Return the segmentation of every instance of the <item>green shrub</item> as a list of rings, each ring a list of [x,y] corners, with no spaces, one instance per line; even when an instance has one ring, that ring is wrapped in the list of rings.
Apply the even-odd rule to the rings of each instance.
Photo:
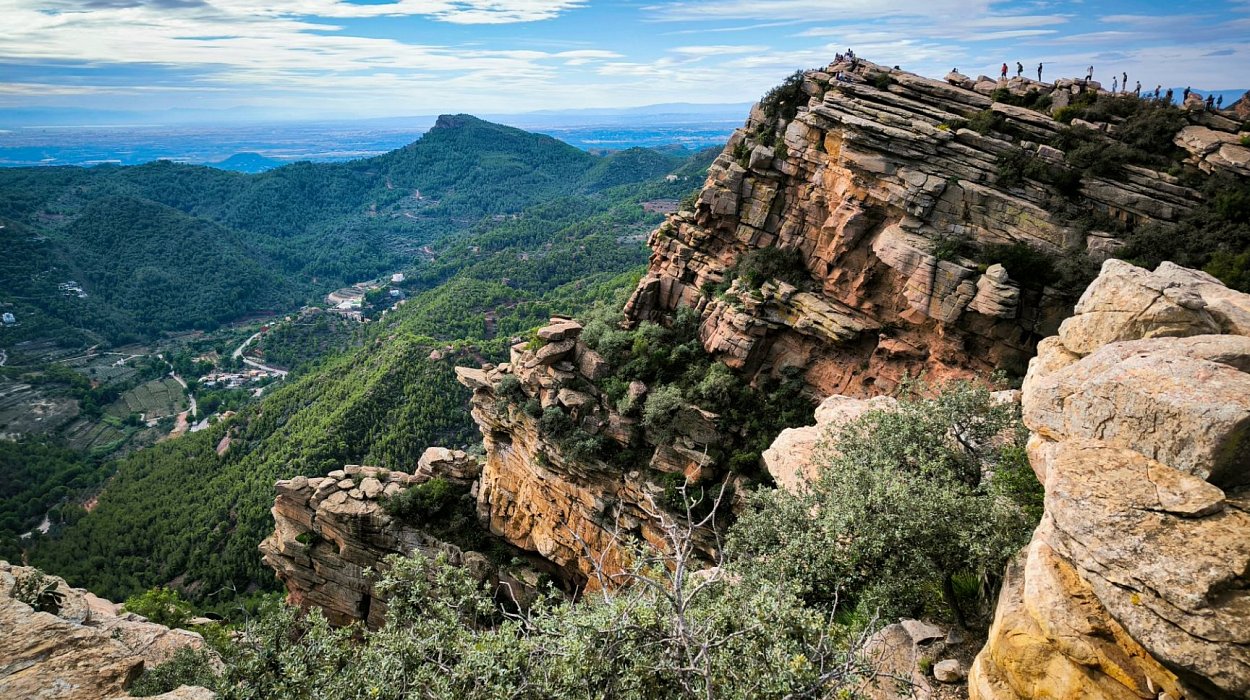
[[[410,487],[384,499],[382,503],[385,511],[398,519],[417,525],[436,521],[449,512],[467,491],[466,487],[460,487],[441,477],[435,477],[421,484]]]
[[[1001,114],[990,109],[986,109],[976,113],[967,122],[967,128],[977,132],[983,135],[987,135],[993,132],[1004,132],[1007,127],[1005,117]]]
[[[672,438],[674,433],[673,425],[679,411],[687,404],[680,388],[674,385],[666,385],[654,388],[649,392],[645,401],[642,413],[642,425],[646,430],[648,435],[657,442],[665,442]]]
[[[894,411],[874,411],[843,427],[817,457],[820,476],[798,495],[781,490],[757,492],[729,535],[728,550],[749,570],[753,564],[795,584],[807,601],[879,608],[883,617],[920,614],[937,596],[957,622],[964,622],[968,610],[955,587],[959,576],[989,581],[1000,573],[1007,559],[1030,539],[1042,490],[1020,457],[1028,433],[1021,428],[1018,406],[997,402],[986,387],[960,383],[945,386],[934,398],[905,397]],[[987,614],[994,592],[987,590],[980,600]]]
[[[170,692],[183,685],[198,686],[214,690],[218,688],[218,679],[213,670],[211,656],[205,649],[196,650],[185,646],[176,650],[169,660],[154,667],[145,669],[129,690],[130,695],[136,697],[148,697]]]
[[[512,374],[505,374],[496,387],[496,391],[497,395],[513,403],[521,403],[527,398],[519,378]]]
[[[1070,124],[1072,120],[1080,114],[1080,107],[1069,105],[1055,110],[1053,117],[1055,121],[1066,124]]]
[[[760,100],[761,107],[766,117],[774,124],[779,120],[788,122],[796,116],[799,108],[808,103],[808,95],[803,91],[804,71],[798,70],[789,76],[780,84],[770,89]]]
[[[754,248],[742,255],[732,269],[733,273],[753,289],[758,289],[766,282],[776,279],[797,286],[801,285],[809,276],[806,269],[801,251],[794,249],[784,249],[776,247]]]
[[[124,603],[124,610],[143,616],[153,622],[172,628],[183,627],[192,616],[192,606],[177,591],[166,587],[158,587],[130,597]]]

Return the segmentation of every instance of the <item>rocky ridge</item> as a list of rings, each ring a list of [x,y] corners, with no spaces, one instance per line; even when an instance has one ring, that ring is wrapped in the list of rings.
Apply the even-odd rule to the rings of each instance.
[[[972,80],[955,72],[940,82],[860,60],[857,69],[846,63],[804,73],[793,119],[784,119],[784,106],[758,104],[710,168],[708,180],[693,209],[678,212],[651,235],[651,264],[625,309],[630,319],[664,321],[680,306],[699,310],[704,348],[730,366],[755,374],[799,366],[816,393],[868,396],[890,392],[904,373],[953,378],[1024,364],[1039,339],[1054,332],[1073,301],[1055,289],[1024,286],[1002,267],[963,257],[962,248],[1019,243],[1051,256],[1079,250],[1104,259],[1121,245],[1110,231],[1085,231],[1060,214],[1055,190],[1032,180],[1006,185],[998,172],[999,156],[1021,150],[1035,158],[1063,161],[1063,152],[1044,144],[1066,127],[1045,113],[993,100],[996,89],[1018,97],[1042,91],[1057,109],[1083,90],[1099,90],[1097,83]],[[1134,223],[1174,221],[1201,197],[1168,174],[1129,165],[1118,179],[1083,176],[1077,196],[1106,219]],[[1198,110],[1178,139],[1204,168],[1242,167],[1235,122]],[[754,291],[738,280],[717,296],[748,252],[769,247],[797,251],[803,287],[773,281]],[[963,126],[980,113],[1000,119],[1001,129],[983,134]],[[1095,130],[1114,130],[1113,124],[1088,124]]]
[[[121,611],[121,606],[98,597],[85,590],[72,588],[60,578],[50,577],[64,598],[58,613],[39,612],[14,597],[16,582],[37,572],[33,569],[0,562],[0,697],[39,700],[98,700],[102,698],[129,697],[126,690],[144,669],[165,662],[181,647],[200,648],[205,644],[200,634],[153,623],[138,615]],[[161,697],[206,700],[215,696],[205,689],[185,687]]]
[[[971,670],[970,693],[975,700],[1011,700],[1040,697],[1125,698],[1242,698],[1250,696],[1250,434],[1250,295],[1230,291],[1209,275],[1165,263],[1153,273],[1110,259],[1056,335],[1043,341],[1026,377],[1022,395],[1024,419],[1030,431],[1029,460],[1046,489],[1045,514],[1030,544],[1008,568],[988,643]]]

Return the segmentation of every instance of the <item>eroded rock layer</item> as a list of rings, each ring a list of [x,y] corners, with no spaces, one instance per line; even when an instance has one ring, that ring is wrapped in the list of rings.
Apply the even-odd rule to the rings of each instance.
[[[535,568],[525,563],[500,565],[478,551],[466,551],[386,512],[382,500],[437,478],[464,485],[476,479],[481,467],[477,459],[462,452],[433,447],[423,455],[414,474],[352,465],[321,478],[298,477],[277,482],[274,508],[275,530],[260,546],[264,561],[273,568],[288,590],[288,601],[303,608],[316,606],[337,626],[360,621],[375,629],[385,621],[386,601],[375,589],[376,573],[386,569],[385,558],[391,554],[406,555],[419,551],[431,556],[444,555],[453,563],[466,567],[477,579],[493,586],[503,603],[526,604],[538,584],[541,563]]]
[[[500,537],[561,567],[572,580],[593,590],[602,584],[596,573],[614,574],[623,566],[625,554],[619,545],[632,538],[664,549],[662,486],[653,480],[658,476],[675,473],[693,485],[707,480],[714,469],[705,449],[721,440],[714,415],[690,405],[677,413],[672,426],[675,436],[656,445],[634,419],[620,414],[593,383],[607,369],[604,360],[577,338],[581,325],[555,318],[552,325],[538,332],[541,345],[532,349],[522,343],[512,348],[511,362],[479,369],[456,368],[461,382],[474,390],[471,409],[482,433],[486,453],[478,498],[479,517]],[[543,431],[539,421],[542,409],[558,407],[585,436],[600,436],[609,442],[609,453],[627,451],[637,463],[609,464],[600,456],[576,455],[556,436]],[[698,552],[710,557],[715,548],[709,532],[706,541],[696,541]],[[637,381],[629,390],[634,401],[641,401],[648,389]]]
[[[1056,336],[1043,341],[1026,377],[1022,397],[1025,422],[1030,429],[1029,458],[1046,490],[1045,515],[1029,546],[1008,569],[988,644],[978,657],[970,680],[971,697],[986,700],[1037,698],[1250,698],[1250,398],[1250,295],[1232,292],[1208,275],[1166,263],[1153,273],[1110,259]]]
[[[1044,113],[993,101],[987,93],[1000,88],[1019,95],[1042,88],[1059,104],[1086,87],[1069,81],[1043,85],[1025,80],[989,81],[989,88],[955,73],[940,82],[861,61],[855,70],[845,63],[805,74],[796,115],[790,120],[758,104],[716,160],[694,210],[678,212],[651,236],[652,262],[625,309],[632,320],[663,320],[681,305],[698,309],[702,316],[701,337],[706,349],[731,366],[753,373],[798,366],[819,395],[867,396],[889,392],[905,372],[943,378],[1023,365],[1039,339],[1054,332],[1072,302],[1049,288],[1024,287],[999,264],[986,265],[961,256],[971,247],[1021,243],[1044,253],[1083,250],[1105,258],[1119,243],[1107,232],[1084,233],[1063,217],[1054,191],[1029,179],[1009,187],[999,177],[999,155],[1020,150],[1038,158],[1063,161],[1063,153],[1045,144],[1064,127]],[[1195,203],[1198,195],[1165,174],[1130,166],[1119,179],[1083,176],[1079,192],[1083,205],[1125,222],[1173,221]],[[747,252],[770,247],[796,251],[804,288],[769,283],[756,292],[739,283],[718,295]],[[1190,135],[1207,137],[1193,153],[1200,166],[1236,149],[1236,127],[1212,123],[1215,127],[1195,125]],[[988,110],[1006,126],[986,134],[962,127],[970,117]]]

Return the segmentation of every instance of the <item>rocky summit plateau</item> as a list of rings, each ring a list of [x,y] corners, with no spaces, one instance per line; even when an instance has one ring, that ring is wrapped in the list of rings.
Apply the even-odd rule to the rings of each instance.
[[[214,673],[223,697],[246,697],[252,686],[312,697],[391,692],[393,697],[727,697],[1224,700],[1250,697],[1250,295],[1245,256],[1214,249],[1189,267],[1170,260],[1200,235],[1221,246],[1250,223],[1250,140],[1242,102],[1220,111],[1193,99],[1178,107],[1111,93],[1092,80],[1039,81],[950,75],[935,80],[858,58],[795,74],[758,103],[707,167],[703,186],[649,233],[647,268],[617,301],[572,313],[537,303],[543,320],[514,333],[492,306],[477,344],[401,340],[435,330],[410,320],[353,340],[368,376],[361,394],[393,398],[410,376],[391,365],[369,365],[388,350],[454,377],[479,435],[402,450],[381,439],[365,451],[374,463],[333,463],[330,449],[299,452],[283,392],[218,428],[204,474],[263,443],[250,437],[271,423],[290,464],[276,484],[272,530],[259,545],[260,560],[275,573],[290,607],[283,627],[245,626]],[[55,616],[5,597],[11,634],[0,636],[0,692],[67,698],[120,696],[141,669],[203,639],[132,617],[60,580],[71,601]],[[320,397],[343,445],[425,417],[401,396],[382,410],[349,394],[354,387]],[[441,118],[435,138],[460,138],[476,119]],[[18,567],[1,564],[0,585],[13,589]],[[475,261],[495,239],[471,248]]]

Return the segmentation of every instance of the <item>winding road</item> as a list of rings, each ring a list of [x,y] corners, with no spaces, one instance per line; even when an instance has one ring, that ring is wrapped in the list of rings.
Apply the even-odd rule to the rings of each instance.
[[[245,357],[243,354],[247,346],[249,345],[263,334],[259,331],[247,339],[237,348],[232,352],[232,358],[237,359],[242,359],[243,363],[251,367],[273,373],[283,378],[287,376],[288,371],[268,366]]]

